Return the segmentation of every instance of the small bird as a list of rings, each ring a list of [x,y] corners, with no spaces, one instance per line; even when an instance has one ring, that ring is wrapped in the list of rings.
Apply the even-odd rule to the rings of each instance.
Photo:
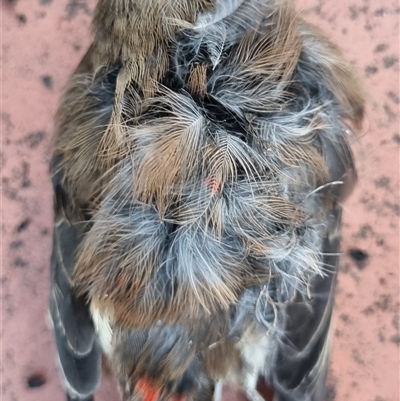
[[[250,401],[268,400],[262,388],[274,389],[273,401],[323,401],[330,349],[330,328],[340,249],[341,209],[357,180],[349,139],[363,122],[365,95],[358,78],[335,45],[298,15],[291,0],[99,0],[93,18],[93,42],[71,79],[59,107],[51,171],[54,194],[55,226],[51,264],[52,272],[50,311],[68,400],[91,401],[99,383],[103,356],[118,381],[123,401],[229,401],[242,394]]]

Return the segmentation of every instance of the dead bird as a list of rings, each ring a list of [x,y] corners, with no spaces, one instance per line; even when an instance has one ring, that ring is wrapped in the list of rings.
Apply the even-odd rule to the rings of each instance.
[[[50,309],[60,361],[69,400],[91,400],[100,380],[101,357],[104,353],[119,383],[124,401],[221,401],[227,388],[256,401],[264,399],[260,384],[274,388],[274,401],[323,401],[330,346],[330,324],[340,248],[341,207],[356,183],[356,170],[348,141],[353,129],[361,126],[364,113],[363,87],[336,47],[297,14],[290,0],[99,0],[93,19],[94,41],[71,79],[58,111],[54,156],[51,163],[55,214]]]

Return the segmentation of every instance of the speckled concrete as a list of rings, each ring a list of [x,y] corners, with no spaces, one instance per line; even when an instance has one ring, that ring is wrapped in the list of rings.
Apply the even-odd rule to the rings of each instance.
[[[60,94],[67,80],[89,43],[89,21],[95,0],[2,0],[2,139],[1,158],[2,260],[1,283],[2,309],[1,324],[1,401],[55,401],[64,399],[55,368],[55,350],[51,333],[46,324],[52,220],[51,195],[47,169],[53,126],[52,120]],[[367,121],[358,141],[354,145],[359,171],[359,186],[346,206],[342,264],[337,301],[335,338],[328,401],[399,401],[399,395],[399,154],[400,141],[399,124],[399,3],[394,0],[302,0],[297,2],[299,10],[303,9],[307,19],[319,25],[341,47],[365,80],[371,94]],[[106,380],[99,393],[98,401],[118,401],[113,383]]]

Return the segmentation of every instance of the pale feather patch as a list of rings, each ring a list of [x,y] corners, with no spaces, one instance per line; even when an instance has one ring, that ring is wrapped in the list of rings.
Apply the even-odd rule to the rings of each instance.
[[[113,333],[110,322],[110,316],[106,314],[102,314],[98,308],[92,303],[90,309],[92,318],[98,338],[99,342],[104,354],[109,355],[111,352],[111,345],[112,341]]]
[[[223,390],[225,385],[229,387],[240,387],[244,389],[249,399],[253,401],[264,401],[257,389],[257,383],[260,375],[265,375],[268,368],[267,364],[273,360],[274,350],[274,342],[269,332],[251,324],[244,332],[237,346],[240,351],[242,360],[244,364],[242,371],[237,371],[233,366],[224,380],[219,380],[216,384],[213,396],[213,401],[223,401]]]
[[[272,345],[271,338],[267,331],[263,331],[257,330],[254,326],[250,326],[244,333],[240,341],[239,346],[243,360],[246,364],[246,370],[244,382],[244,387],[249,398],[255,401],[262,400],[264,399],[257,393],[257,385],[258,377],[265,372],[265,366],[267,361],[271,361],[270,354],[272,351],[271,347]]]
[[[219,380],[216,384],[213,396],[213,401],[222,401],[223,391],[224,382],[223,380]]]

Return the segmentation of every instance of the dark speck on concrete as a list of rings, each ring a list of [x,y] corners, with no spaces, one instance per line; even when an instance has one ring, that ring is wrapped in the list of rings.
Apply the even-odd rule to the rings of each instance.
[[[15,362],[14,355],[14,351],[13,349],[9,349],[5,351],[5,356],[6,358],[9,362],[14,364]]]
[[[397,345],[398,346],[400,346],[400,334],[397,334],[393,336],[390,339],[390,341]]]
[[[390,178],[385,176],[382,176],[375,180],[375,183],[376,187],[381,188],[385,188],[389,186],[390,182]]]
[[[392,319],[392,323],[391,321],[393,327],[397,330],[399,330],[400,326],[399,322],[400,318],[398,314],[396,313],[395,313]]]
[[[373,26],[368,22],[367,22],[364,27],[366,31],[371,31],[373,28]]]
[[[374,303],[375,306],[382,311],[386,311],[388,310],[390,306],[391,298],[390,296],[385,294],[386,295],[381,295],[379,296],[379,300]]]
[[[386,279],[384,277],[380,277],[382,278],[379,278],[379,284],[383,286],[387,285],[386,284]]]
[[[363,310],[362,313],[367,316],[372,315],[375,311],[375,309],[371,306],[369,306]]]
[[[79,12],[79,11],[83,11],[86,15],[90,15],[91,14],[88,6],[86,2],[86,0],[69,0],[66,7],[67,17],[70,19],[74,18]]]
[[[394,142],[398,143],[399,145],[400,143],[400,136],[397,132],[396,134],[394,134],[392,138]]]
[[[384,43],[380,43],[382,44],[377,45],[374,50],[375,54],[376,53],[384,52],[386,49],[387,51],[388,45]]]
[[[37,374],[35,374],[27,378],[27,384],[29,388],[37,388],[43,386],[46,382],[45,377],[44,379],[43,375]]]
[[[384,8],[381,8],[379,9],[374,12],[374,16],[378,16],[381,17],[385,15],[386,11]]]
[[[14,127],[13,123],[12,123],[10,114],[6,113],[1,113],[1,120],[3,121],[5,128],[5,132],[7,135],[11,133]]]
[[[42,82],[44,86],[48,89],[52,89],[53,87],[53,79],[50,75],[46,75],[42,77]]]
[[[351,20],[353,20],[357,19],[358,15],[358,13],[357,8],[353,5],[349,7],[350,17]]]
[[[392,111],[388,104],[385,103],[383,107],[384,110],[389,122],[392,122],[396,120],[397,116],[397,114]]]
[[[396,104],[400,104],[400,100],[399,96],[395,93],[391,91],[389,92],[388,92],[387,96]]]
[[[31,186],[31,183],[29,179],[29,173],[30,167],[28,163],[24,161],[22,165],[22,181],[21,186],[22,188],[26,188]]]
[[[395,65],[398,61],[398,58],[394,56],[388,56],[383,59],[384,67],[386,68],[390,68]]]
[[[27,21],[27,19],[25,15],[23,14],[17,14],[16,16],[18,21],[22,24],[25,24]]]
[[[368,224],[364,224],[364,226],[363,224],[356,235],[355,235],[356,237],[364,239],[370,236],[370,235],[374,235],[374,233],[372,227]]]
[[[13,200],[17,199],[18,193],[15,189],[11,187],[9,178],[7,177],[3,177],[2,180],[3,187],[3,191],[6,197]]]
[[[19,225],[18,225],[16,230],[18,233],[22,232],[27,229],[30,223],[30,220],[28,219],[23,220]]]
[[[350,17],[351,20],[353,20],[357,19],[360,13],[367,13],[369,7],[365,6],[357,8],[357,7],[353,5],[349,7]]]
[[[365,71],[368,76],[371,75],[376,74],[378,72],[378,68],[375,66],[367,66],[365,69]]]
[[[400,205],[395,203],[387,202],[389,201],[385,201],[383,202],[383,206],[384,206],[392,211],[396,216],[400,216]]]
[[[40,4],[45,5],[52,3],[53,0],[39,0]]]
[[[22,268],[24,268],[28,266],[28,262],[19,257],[17,257],[14,261],[14,263],[15,267]]]
[[[348,253],[351,258],[355,261],[357,266],[359,269],[363,269],[364,268],[369,256],[366,252],[360,249],[356,248],[351,248]]]
[[[28,134],[24,139],[24,140],[31,149],[35,149],[45,138],[46,137],[46,133],[42,131],[38,131]]]
[[[336,398],[336,392],[335,385],[331,384],[327,386],[325,394],[325,401],[334,401]]]
[[[350,321],[349,315],[345,314],[342,314],[339,316],[341,320],[345,323],[349,323]]]
[[[22,247],[24,243],[22,242],[24,241],[18,240],[16,241],[12,241],[10,244],[10,248],[13,249],[18,249]]]
[[[353,359],[357,364],[361,365],[365,365],[365,363],[363,359],[361,358],[360,354],[357,350],[353,349],[355,350],[352,350],[352,355]]]
[[[41,235],[44,236],[50,235],[48,234],[50,233],[49,229],[45,228],[41,231]]]

